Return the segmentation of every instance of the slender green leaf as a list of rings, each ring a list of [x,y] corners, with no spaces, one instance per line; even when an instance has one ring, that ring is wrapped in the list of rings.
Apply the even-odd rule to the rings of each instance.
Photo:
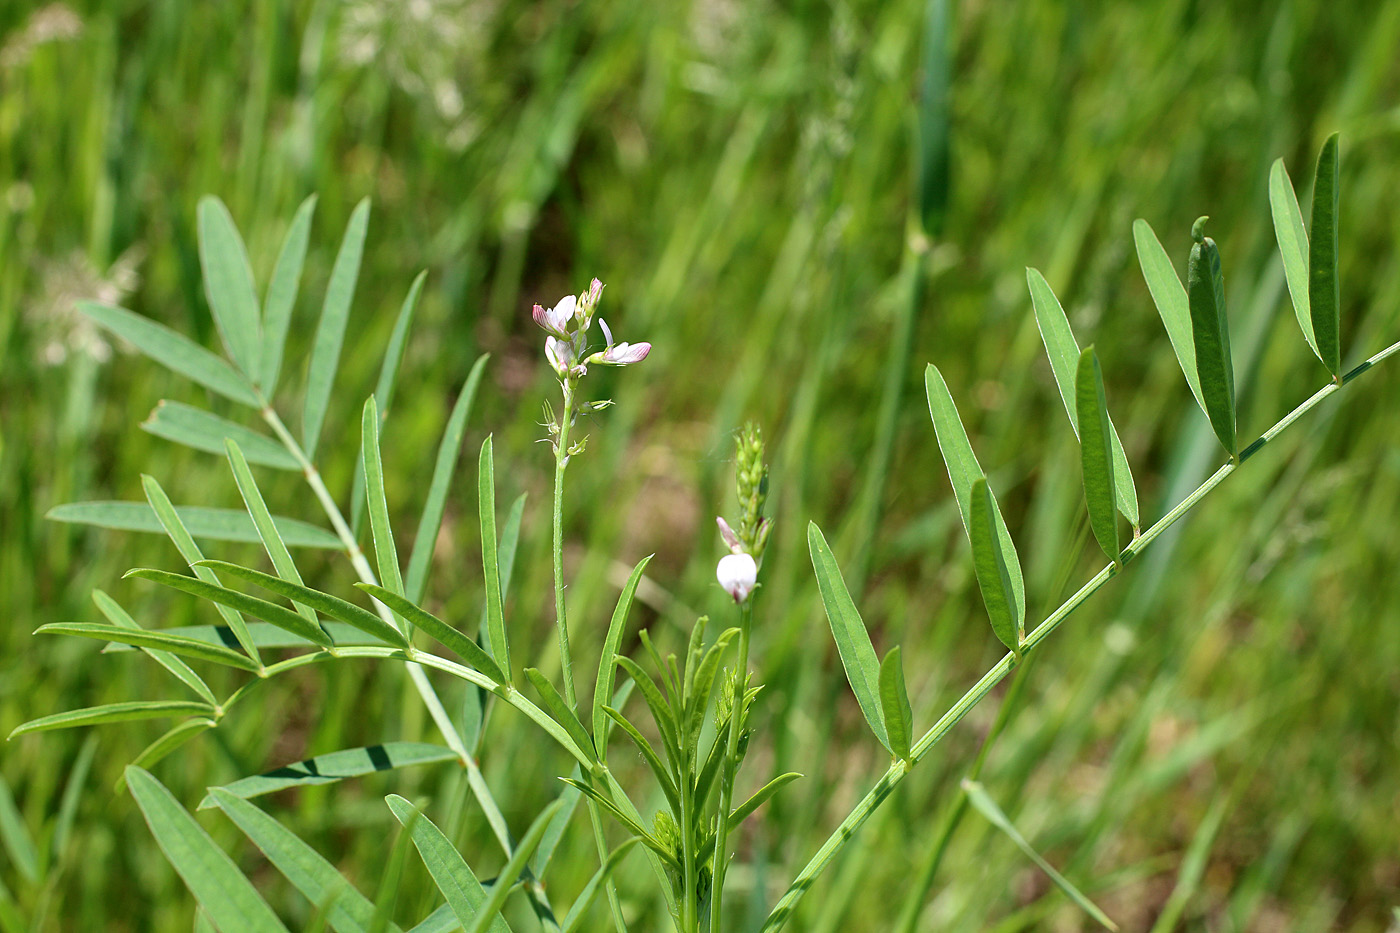
[[[258,775],[240,779],[221,787],[227,793],[240,798],[249,799],[293,787],[313,786],[338,782],[345,779],[411,766],[444,762],[456,760],[457,756],[450,748],[433,744],[413,742],[389,742],[331,752],[280,767]],[[207,809],[218,802],[208,795],[200,805],[200,809]]]
[[[1101,925],[1110,930],[1116,931],[1118,926],[1073,885],[1040,856],[1023,837],[1004,813],[986,792],[982,785],[975,781],[964,779],[961,784],[971,804],[994,826],[1001,831],[1029,858],[1082,910]]]
[[[640,839],[645,846],[658,856],[663,864],[679,872],[681,868],[674,855],[643,827],[638,819],[624,812],[608,798],[586,783],[570,778],[560,778],[564,783],[577,789],[597,803],[629,831]]]
[[[197,577],[211,584],[218,584],[219,580],[212,570],[199,568],[198,564],[203,558],[202,552],[188,530],[179,512],[172,504],[157,480],[153,477],[143,474],[142,481],[150,508],[180,553]],[[238,612],[219,604],[216,609],[238,639],[240,647],[261,667],[261,661],[256,646],[247,630],[246,622]]]
[[[427,496],[417,530],[409,564],[405,593],[414,603],[422,600],[429,570],[465,428],[489,355],[482,354],[476,361],[454,406],[439,446]]]
[[[217,724],[214,720],[202,717],[184,721],[176,725],[156,739],[138,754],[131,764],[143,768],[149,768],[183,745],[212,728],[216,728]],[[125,788],[125,772],[115,788],[118,793]]]
[[[215,196],[206,196],[200,199],[197,210],[198,250],[203,273],[204,289],[212,315],[231,359],[248,376],[256,380],[260,372],[260,358],[262,339],[260,310],[251,268],[244,243],[226,206]]]
[[[790,772],[779,775],[771,780],[731,813],[730,821],[732,826],[737,826],[745,820],[782,787],[794,780],[801,778],[802,774],[795,772]]]
[[[326,922],[339,933],[361,933],[373,919],[374,907],[334,866],[295,834],[256,806],[222,788],[210,788],[208,799],[228,816],[294,887],[314,905],[329,903]]]
[[[14,801],[8,782],[0,774],[0,839],[11,861],[21,876],[30,883],[37,883],[40,879],[40,869],[38,855],[33,839]]]
[[[675,782],[660,757],[636,727],[613,707],[604,705],[603,712],[616,723],[637,749],[654,774],[673,812],[681,812],[681,801]]]
[[[391,918],[396,909],[404,867],[407,861],[409,845],[413,829],[420,820],[420,815],[415,811],[402,831],[397,835],[375,894],[375,909],[366,933],[389,933]]]
[[[71,503],[55,506],[45,515],[50,520],[91,525],[110,529],[151,533],[163,533],[164,529],[149,505],[143,502],[109,500]],[[252,543],[260,543],[255,526],[245,510],[194,506],[177,506],[175,510],[193,538]],[[280,536],[288,546],[340,550],[343,545],[333,533],[318,526],[295,519],[278,516],[274,518]]]
[[[1215,242],[1201,233],[1206,217],[1197,219],[1192,231],[1193,240],[1188,273],[1188,291],[1196,365],[1208,417],[1217,437],[1232,457],[1237,454],[1234,378],[1221,261]]]
[[[622,589],[612,615],[602,649],[592,702],[592,724],[595,737],[601,737],[607,729],[607,718],[605,708],[613,691],[615,672],[615,658],[625,631],[627,618],[639,583],[652,555],[648,555],[640,560],[633,569]],[[599,738],[596,744],[600,760],[606,760],[606,743]]]
[[[80,804],[87,798],[87,783],[98,742],[96,734],[88,734],[69,772],[50,839],[46,860],[51,865],[62,863],[72,839],[72,831]]]
[[[579,927],[599,890],[630,851],[640,840],[636,837],[631,837],[615,848],[604,861],[602,865],[587,882],[570,908],[561,924],[561,933],[574,933]]]
[[[464,659],[468,664],[498,683],[505,684],[509,681],[504,673],[491,657],[470,638],[448,624],[405,598],[374,584],[356,583],[356,587],[368,593],[391,610]]]
[[[317,198],[315,194],[307,197],[299,207],[288,229],[269,283],[264,302],[261,361],[258,381],[266,396],[271,397],[274,393],[279,379],[286,338],[296,301]]]
[[[255,673],[260,669],[258,664],[240,652],[186,637],[157,630],[128,629],[112,625],[88,623],[52,623],[40,627],[33,634],[67,635],[111,642],[118,642],[142,648],[153,648]]]
[[[198,408],[178,402],[162,400],[147,419],[140,425],[142,429],[156,436],[199,450],[223,456],[226,452],[225,439],[236,440],[250,462],[282,470],[299,471],[300,466],[293,456],[277,441],[261,433]]]
[[[545,831],[554,815],[559,811],[563,804],[563,800],[557,799],[538,815],[519,842],[507,863],[498,874],[485,904],[465,933],[487,933],[487,929],[494,929],[496,920],[504,921],[500,913],[510,892],[539,845]]]
[[[926,393],[939,447],[947,468],[950,481],[966,532],[971,533],[972,486],[975,480],[983,475],[946,383],[937,367],[930,364],[925,371]],[[1019,559],[1015,546],[994,495],[992,505],[999,551],[1010,578],[1013,596],[1014,618],[1019,626],[1025,615],[1024,583]]]
[[[473,923],[487,905],[488,898],[476,876],[461,855],[437,826],[407,800],[399,795],[390,795],[385,798],[394,815],[408,830],[431,876],[459,921],[466,927]],[[490,918],[489,929],[496,933],[510,933],[510,929],[503,918],[497,915]]]
[[[503,600],[501,592],[495,509],[495,493],[492,437],[488,435],[481,448],[479,459],[478,501],[486,598],[488,640],[492,654],[505,672],[511,671],[508,640],[505,626]]]
[[[323,647],[332,647],[330,639],[323,630],[296,613],[283,607],[255,597],[192,577],[153,569],[139,568],[128,572],[125,576],[149,580],[213,602],[264,620],[289,632]]]
[[[237,867],[162,784],[147,772],[135,766],[126,768],[127,784],[160,848],[214,924],[222,930],[256,933],[287,930]]]
[[[850,595],[838,565],[821,531],[815,523],[809,522],[807,534],[810,554],[826,614],[849,682],[867,722],[881,744],[890,749],[890,744],[879,700],[879,663],[865,625]]]
[[[247,627],[252,641],[259,649],[316,647],[311,641],[292,634],[276,626],[254,620]],[[210,644],[239,647],[237,639],[230,628],[224,625],[195,625],[158,630],[165,633],[179,635]],[[361,645],[381,647],[399,647],[367,635],[359,629],[338,621],[323,623],[323,628],[337,647]],[[103,648],[103,653],[119,653],[134,650],[131,646],[119,643],[110,643]]]
[[[405,648],[407,642],[402,633],[386,623],[375,613],[324,592],[243,566],[215,560],[204,560],[200,565],[249,581],[268,591],[305,604],[314,609],[372,636],[377,641]],[[335,638],[337,644],[343,643],[341,639]]]
[[[993,531],[994,505],[984,477],[979,477],[974,481],[971,493],[972,506],[969,532],[975,573],[994,632],[1000,641],[1014,652],[1019,653],[1021,623],[1015,612],[1014,595],[1007,565],[1004,561],[1001,550],[996,544]]]
[[[1282,159],[1277,159],[1271,169],[1269,183],[1270,204],[1276,236],[1282,259],[1287,284],[1300,328],[1310,348],[1321,359],[1313,329],[1308,293],[1309,285],[1308,263],[1309,243],[1296,195]]]
[[[204,680],[181,659],[168,651],[145,649],[145,653],[188,687],[211,706],[217,705],[217,700]],[[99,609],[113,625],[132,631],[143,631],[131,616],[104,591],[96,588],[91,596]],[[239,643],[231,629],[224,626],[228,641],[218,643],[227,647],[238,647]],[[184,633],[167,630],[162,633],[186,637]],[[134,650],[134,646],[122,645],[127,650]],[[112,647],[110,642],[103,652]]]
[[[704,718],[723,657],[729,645],[741,633],[738,628],[730,628],[721,633],[709,650],[705,653],[695,672],[691,688],[685,699],[686,712],[688,719],[687,727],[692,751],[699,740]],[[703,627],[697,624],[697,631]]]
[[[193,715],[209,716],[213,714],[215,708],[208,704],[189,701],[131,701],[71,710],[39,718],[25,723],[14,729],[10,734],[11,739],[25,734],[116,722]]]
[[[261,403],[256,391],[247,379],[222,358],[167,327],[128,310],[89,301],[81,301],[76,305],[80,311],[101,326],[132,344],[145,355],[169,369],[236,402],[253,407],[260,407]]]
[[[905,683],[899,646],[894,646],[886,655],[880,665],[878,683],[880,700],[891,752],[898,758],[907,761],[911,759],[912,727],[912,710]]]
[[[1340,297],[1338,269],[1338,228],[1339,194],[1338,136],[1335,131],[1325,141],[1318,158],[1311,214],[1308,269],[1309,273],[1308,293],[1311,319],[1319,356],[1332,374],[1339,379],[1341,372],[1339,322]]]
[[[313,460],[334,384],[351,305],[358,277],[370,210],[368,198],[357,205],[351,216],[328,282],[319,323],[316,331],[308,373],[303,419],[303,448],[307,458]]]
[[[1071,330],[1066,314],[1047,282],[1038,270],[1027,268],[1027,278],[1037,323],[1064,406],[1076,436],[1080,436],[1079,420],[1076,404],[1076,374],[1080,350]],[[1110,418],[1109,427],[1112,451],[1117,507],[1136,529],[1140,524],[1139,509],[1135,485],[1122,444]]]
[[[404,591],[402,578],[387,505],[378,432],[379,422],[375,400],[372,396],[366,401],[362,414],[362,461],[365,470],[371,529],[380,577],[385,587],[392,592],[401,595]]]
[[[291,583],[301,585],[302,579],[286,546],[277,531],[275,523],[248,464],[236,442],[230,438],[226,443],[228,457],[238,488],[269,557],[278,575]],[[312,625],[319,627],[319,621],[314,610],[304,603],[293,600],[298,613]]]
[[[637,685],[653,717],[655,723],[671,758],[678,761],[681,757],[678,733],[678,725],[672,710],[652,677],[636,663],[624,655],[616,655],[615,664],[622,667]]]
[[[1187,383],[1202,412],[1208,413],[1197,370],[1188,297],[1166,252],[1150,226],[1144,219],[1137,219],[1133,226],[1134,239],[1141,269]]]
[[[524,673],[544,701],[545,707],[553,719],[565,729],[580,749],[593,756],[593,741],[583,726],[576,712],[548,679],[535,668],[526,668]]]
[[[430,915],[411,929],[408,933],[455,933],[462,929],[461,924],[451,910],[450,905],[444,903]]]
[[[1114,495],[1114,481],[1115,475],[1111,444],[1111,427],[1108,416],[1101,368],[1092,345],[1081,353],[1077,366],[1076,385],[1083,482],[1091,528],[1102,549],[1113,562],[1118,563],[1120,550]]]

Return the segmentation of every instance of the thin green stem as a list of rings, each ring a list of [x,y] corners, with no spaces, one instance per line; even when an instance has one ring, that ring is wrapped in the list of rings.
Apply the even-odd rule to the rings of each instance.
[[[556,624],[560,647],[562,675],[565,699],[574,707],[577,701],[572,668],[564,590],[563,567],[563,509],[564,477],[569,458],[568,441],[574,413],[574,380],[568,377],[563,383],[563,407],[555,451],[555,473],[553,507],[553,551]]]
[[[967,691],[913,747],[911,763],[895,762],[851,811],[799,873],[768,916],[760,933],[775,933],[787,925],[799,901],[839,851],[902,780],[912,765],[920,760],[1016,666],[1013,654],[1008,653]],[[1181,502],[1124,549],[1120,564],[1109,563],[1029,634],[1022,645],[1023,655],[1035,649],[1073,612],[1156,539],[1259,450],[1313,408],[1367,370],[1400,351],[1399,341],[1364,361],[1341,378],[1321,388],[1223,466]]]
[[[755,593],[751,593],[740,606],[740,631],[738,671],[725,754],[722,763],[722,775],[715,845],[711,905],[710,933],[722,933],[723,886],[728,862],[728,850],[729,818],[732,807],[733,790],[737,769],[738,748],[743,726],[751,627]]]

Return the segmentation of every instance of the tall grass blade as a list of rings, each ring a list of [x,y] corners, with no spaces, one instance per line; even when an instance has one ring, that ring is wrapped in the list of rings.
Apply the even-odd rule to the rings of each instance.
[[[1111,561],[1119,562],[1120,546],[1114,496],[1115,467],[1111,449],[1111,428],[1108,416],[1101,369],[1093,346],[1084,349],[1078,360],[1076,379],[1076,394],[1084,491],[1092,530],[1101,547]]]
[[[315,452],[332,392],[362,256],[369,215],[369,202],[366,198],[358,204],[351,216],[329,279],[309,365],[303,415],[303,448],[307,458],[314,461]]]
[[[592,701],[592,727],[600,760],[606,760],[606,744],[601,738],[607,730],[607,720],[606,707],[612,695],[615,675],[615,661],[635,593],[647,565],[651,559],[650,554],[640,560],[631,572],[620,594],[612,615],[603,645]]]
[[[894,646],[886,655],[880,665],[879,674],[879,694],[891,752],[898,758],[906,761],[911,758],[912,728],[912,710],[905,683],[899,646]]]
[[[1189,387],[1203,413],[1208,413],[1197,370],[1188,297],[1166,252],[1150,226],[1144,219],[1134,220],[1133,231],[1136,249],[1142,273]]]
[[[317,196],[313,194],[306,198],[299,207],[288,229],[267,288],[263,308],[262,337],[263,341],[258,381],[265,397],[272,398],[279,380],[286,338],[297,298]]]
[[[375,400],[372,395],[365,403],[362,413],[362,462],[365,472],[371,531],[380,578],[384,587],[393,593],[401,595],[404,591],[403,582],[387,504],[379,439],[379,419]]]
[[[601,866],[590,878],[571,906],[560,925],[560,933],[575,933],[596,897],[599,890],[630,851],[640,840],[636,837],[631,837],[620,844],[610,853]]]
[[[286,928],[237,867],[162,784],[146,771],[130,765],[126,770],[127,784],[160,848],[214,924],[222,930],[255,933],[286,933]]]
[[[129,701],[71,710],[35,719],[18,726],[8,735],[11,739],[26,734],[117,722],[173,717],[188,715],[212,716],[214,712],[214,705],[196,702],[160,700],[162,701]]]
[[[468,928],[484,910],[488,898],[476,876],[461,855],[437,826],[407,800],[399,795],[390,795],[385,799],[395,817],[406,827],[434,882],[463,926]],[[503,918],[498,915],[490,918],[489,929],[494,933],[510,933],[510,929]]]
[[[40,869],[37,849],[20,812],[15,803],[8,782],[0,774],[0,839],[12,863],[20,875],[29,883],[37,883],[40,878]]]
[[[88,301],[79,301],[77,306],[81,312],[101,326],[132,344],[145,355],[169,369],[201,385],[238,403],[259,408],[261,403],[257,392],[249,381],[222,358],[178,333],[156,322],[128,310]]]
[[[971,492],[971,517],[969,531],[974,569],[994,633],[1007,648],[1019,654],[1023,620],[1016,612],[1009,569],[994,534],[994,504],[984,476],[978,477],[973,484]]]
[[[1321,358],[1313,328],[1309,299],[1309,241],[1295,192],[1282,159],[1273,162],[1269,180],[1269,192],[1272,217],[1289,291],[1297,320],[1307,343],[1315,355]]]
[[[300,615],[279,605],[215,584],[197,578],[155,569],[139,568],[128,572],[123,576],[149,580],[261,619],[322,647],[330,647],[332,643],[323,630]]]
[[[239,490],[265,549],[279,577],[294,584],[301,585],[302,579],[296,566],[278,531],[246,459],[235,441],[230,438],[226,443],[228,458]],[[319,627],[319,620],[314,610],[304,603],[293,600],[295,608],[311,625]]]
[[[202,269],[205,294],[215,323],[230,357],[242,372],[255,381],[259,378],[262,339],[261,314],[250,264],[244,243],[226,206],[216,197],[207,195],[200,199],[197,209],[198,249]]]
[[[91,733],[84,742],[69,772],[57,813],[46,859],[49,865],[61,864],[68,852],[73,836],[73,829],[79,806],[87,797],[87,783],[98,744],[97,736]]]
[[[487,633],[491,652],[503,671],[509,675],[511,667],[501,588],[495,509],[495,492],[492,436],[488,435],[482,445],[479,457],[478,500],[487,619]]]
[[[205,809],[219,804],[212,791],[221,790],[234,797],[249,799],[289,788],[324,785],[355,777],[407,767],[456,760],[455,752],[444,746],[415,742],[388,742],[375,745],[335,751],[279,767],[259,775],[243,778],[217,788],[212,788],[198,808]]]
[[[1336,379],[1341,376],[1339,320],[1340,298],[1338,268],[1338,227],[1339,193],[1338,134],[1334,132],[1325,141],[1318,158],[1311,214],[1308,269],[1309,273],[1308,293],[1311,319],[1319,356]]]
[[[538,815],[519,842],[507,863],[497,875],[487,900],[474,922],[466,929],[465,933],[483,933],[494,928],[497,920],[504,926],[504,920],[500,915],[506,899],[537,848],[550,821],[563,805],[563,799],[556,799]]]
[[[211,706],[217,705],[217,700],[204,680],[178,657],[168,651],[146,648],[144,652]],[[92,595],[93,600],[105,617],[115,626],[132,631],[144,631],[132,617],[104,591],[95,588]],[[161,634],[195,638],[172,630],[164,630]],[[229,633],[229,641],[238,644],[231,629],[226,629]]]
[[[55,506],[45,515],[50,520],[91,525],[108,529],[163,534],[165,529],[149,505],[143,502],[109,500],[71,503]],[[216,508],[197,506],[176,506],[176,513],[192,538],[249,543],[261,543],[256,529],[245,509]],[[281,516],[273,516],[280,536],[288,546],[338,550],[343,546],[340,541],[331,531],[306,522]]]
[[[950,125],[951,35],[949,0],[927,0],[924,22],[922,66],[918,110],[917,170],[916,177],[918,209],[921,228],[928,237],[941,236],[950,193]]]
[[[836,561],[821,531],[815,523],[809,522],[807,535],[810,554],[826,614],[849,682],[868,725],[882,745],[891,749],[879,697],[879,662],[865,625],[850,595]]]
[[[300,471],[301,467],[285,447],[273,439],[245,426],[184,403],[162,400],[140,427],[151,434],[198,450],[223,456],[226,452],[225,439],[233,439],[239,444],[249,462],[287,471]]]
[[[461,446],[465,428],[489,355],[483,354],[475,362],[455,403],[439,446],[427,495],[416,533],[407,573],[405,595],[415,603],[422,600],[453,474]]]
[[[1206,217],[1197,219],[1192,231],[1193,242],[1188,273],[1188,294],[1197,371],[1208,417],[1217,437],[1233,459],[1237,453],[1234,376],[1220,254],[1212,238],[1203,236],[1202,230]]]

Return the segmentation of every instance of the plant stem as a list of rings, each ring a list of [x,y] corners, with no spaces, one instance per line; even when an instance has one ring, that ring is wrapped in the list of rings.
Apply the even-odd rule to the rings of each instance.
[[[737,769],[738,744],[742,733],[747,687],[748,661],[753,604],[756,594],[752,592],[740,606],[740,631],[738,671],[725,754],[722,764],[722,777],[717,824],[712,885],[710,933],[722,933],[723,886],[728,862],[727,844],[734,783]]]
[[[573,414],[575,382],[572,377],[563,380],[563,406],[555,451],[555,470],[553,512],[553,551],[556,624],[560,648],[562,676],[565,698],[571,707],[577,704],[572,668],[564,590],[563,569],[563,507],[564,477],[569,458],[568,443]]]
[[[914,763],[920,760],[1016,666],[1013,653],[1008,653],[966,692],[914,746],[910,762],[896,761],[852,810],[798,874],[768,916],[760,933],[774,933],[786,926],[800,900],[837,853],[902,780]],[[1395,342],[1348,372],[1339,380],[1328,383],[1216,471],[1192,493],[1126,547],[1121,556],[1121,563],[1109,563],[1029,634],[1022,646],[1022,654],[1028,654],[1042,643],[1073,612],[1156,539],[1259,450],[1318,404],[1372,367],[1400,351],[1400,342]]]

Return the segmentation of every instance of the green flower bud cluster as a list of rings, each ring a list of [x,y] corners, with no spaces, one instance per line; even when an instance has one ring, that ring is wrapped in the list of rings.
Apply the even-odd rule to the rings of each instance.
[[[756,561],[761,560],[772,524],[763,515],[768,491],[768,469],[764,459],[765,448],[761,430],[754,422],[747,422],[740,431],[736,439],[737,488],[740,511],[737,535],[744,548]]]

